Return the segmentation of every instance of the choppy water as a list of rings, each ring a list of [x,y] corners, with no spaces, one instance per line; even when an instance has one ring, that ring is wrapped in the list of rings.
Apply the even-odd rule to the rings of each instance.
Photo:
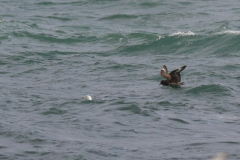
[[[165,1],[149,0],[129,1],[125,0],[79,1],[73,0],[65,1],[55,0],[47,1],[43,0],[35,1],[21,0],[17,1],[0,1],[0,8],[0,87],[1,91],[0,100],[0,159],[53,159],[110,160],[129,159],[134,160],[209,159],[218,152],[225,151],[229,154],[229,159],[239,159],[240,137],[240,67],[239,63],[240,55],[240,2],[230,0],[208,1],[203,0],[199,1],[171,0]],[[163,65],[167,65],[169,71],[187,65],[186,69],[182,72],[182,80],[186,84],[180,87],[172,87],[160,86],[159,82],[164,79],[159,73]],[[81,98],[85,95],[91,95],[94,100],[88,101]]]

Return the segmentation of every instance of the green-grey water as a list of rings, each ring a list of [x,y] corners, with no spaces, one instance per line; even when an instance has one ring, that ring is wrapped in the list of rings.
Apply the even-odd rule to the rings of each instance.
[[[173,0],[166,1],[146,0],[133,1],[121,0],[97,0],[83,1],[71,0],[67,1],[53,0],[49,1],[43,0],[37,0],[0,1],[0,85],[0,159],[46,159],[117,160],[121,159],[142,160],[165,160],[208,159],[222,151],[228,152],[228,159],[239,159],[240,137],[240,98],[240,66],[239,62],[240,56],[240,2],[230,0],[208,1],[203,0],[199,1]],[[158,83],[165,78],[160,76],[160,71],[163,65],[167,65],[169,72],[186,64],[186,68],[181,74],[184,85],[180,87],[162,86]],[[81,98],[86,95],[93,96],[91,101]]]

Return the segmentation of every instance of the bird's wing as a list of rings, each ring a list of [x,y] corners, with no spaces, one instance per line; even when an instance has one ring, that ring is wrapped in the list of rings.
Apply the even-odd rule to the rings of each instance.
[[[161,70],[162,71],[163,71],[168,74],[168,70],[166,66],[164,65]]]
[[[162,76],[166,78],[168,79],[166,80],[171,80],[171,77],[168,73],[167,67],[164,65],[163,68],[162,68],[160,73],[161,75]]]
[[[180,72],[184,70],[186,67],[187,66],[184,66],[180,67],[181,68],[175,70],[170,73],[171,77],[171,82],[169,83],[174,83],[181,82],[181,77]]]
[[[175,83],[176,85],[179,79],[181,80],[181,77],[178,77],[181,75],[177,73],[177,70],[175,70],[170,73],[171,79],[170,83]]]
[[[186,64],[185,66],[183,66],[178,69],[177,70],[178,74],[179,73],[185,69],[186,68]]]

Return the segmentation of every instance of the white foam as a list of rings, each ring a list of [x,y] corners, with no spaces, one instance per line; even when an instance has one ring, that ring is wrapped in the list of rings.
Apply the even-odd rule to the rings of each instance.
[[[224,31],[216,33],[217,34],[229,34],[240,35],[240,31],[227,30],[225,31]]]
[[[198,35],[196,33],[189,31],[185,33],[186,32],[180,32],[179,30],[179,32],[171,34],[170,36],[178,36],[179,37],[183,36],[187,36]]]

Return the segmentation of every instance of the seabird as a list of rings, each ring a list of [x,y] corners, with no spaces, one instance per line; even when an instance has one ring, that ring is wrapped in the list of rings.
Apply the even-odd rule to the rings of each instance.
[[[168,75],[168,70],[166,66],[164,65],[162,69],[161,70],[160,74],[168,80],[162,80],[159,85],[161,84],[164,85],[168,86],[169,84],[174,85],[183,85],[183,82],[180,82],[181,80],[180,72],[184,70],[186,67],[186,65],[181,67],[180,68],[173,71],[169,74]]]
[[[92,100],[92,97],[90,95],[86,95],[82,97],[82,99],[91,100]]]

